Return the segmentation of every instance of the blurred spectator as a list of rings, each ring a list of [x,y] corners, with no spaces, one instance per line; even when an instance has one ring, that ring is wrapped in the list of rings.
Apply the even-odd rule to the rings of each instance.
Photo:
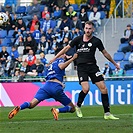
[[[110,7],[111,0],[100,0],[100,4],[99,9],[100,11],[104,11],[107,12],[106,18],[107,17],[108,19],[109,15]]]
[[[36,62],[36,57],[33,50],[31,49],[30,49],[28,54],[25,60],[27,63],[27,72],[31,72],[34,68],[34,66]]]
[[[14,46],[22,46],[24,42],[24,38],[23,34],[22,34],[20,29],[18,29],[18,33],[16,34],[14,42]]]
[[[46,33],[50,28],[53,29],[54,29],[54,25],[52,20],[50,20],[50,15],[48,13],[46,16],[46,20],[43,20],[41,27],[41,32],[42,34],[46,34]]]
[[[14,35],[13,33],[14,39],[17,33],[18,35],[18,30],[21,30],[22,35],[25,31],[26,30],[26,26],[23,20],[21,19],[23,18],[18,18],[18,20],[15,28]]]
[[[12,56],[8,56],[5,64],[5,76],[11,76],[13,74],[11,72],[14,68],[15,64],[11,57]]]
[[[2,51],[0,53],[0,62],[3,67],[4,67],[5,64],[8,56],[9,56],[9,52],[8,54],[7,49],[4,45],[2,48]]]
[[[94,10],[93,9],[93,6],[97,6],[98,7],[100,3],[100,1],[98,0],[87,0],[86,5],[81,6],[81,8],[85,8],[87,12],[90,11]]]
[[[14,46],[12,46],[11,53],[10,54],[11,60],[15,61],[13,62],[18,61],[19,54],[17,48]]]
[[[38,60],[37,58],[36,64],[36,68],[37,76],[43,76],[44,69],[44,65],[39,58]]]
[[[90,13],[89,20],[94,22],[95,28],[95,33],[97,36],[98,28],[101,24],[101,20],[100,17],[101,15],[99,11],[98,13],[98,7],[97,6],[93,6],[93,12]]]
[[[71,18],[77,14],[76,10],[75,12],[73,6],[69,6],[69,8],[67,12],[66,11],[66,16],[71,19],[73,19]]]
[[[64,30],[64,27],[69,27],[70,31],[72,29],[71,25],[71,21],[68,17],[64,16],[63,17],[61,23],[59,27],[60,30]]]
[[[28,34],[26,38],[26,41],[24,43],[24,52],[23,50],[24,54],[30,53],[29,52],[29,50],[33,50],[35,54],[37,50],[37,45],[35,39],[33,39],[31,34]]]
[[[111,68],[110,67],[108,62],[106,62],[104,68],[102,69],[102,73],[105,77],[109,77],[113,75],[113,72]]]
[[[55,9],[58,5],[57,1],[59,0],[49,0],[48,3],[48,5],[50,13],[53,13]]]
[[[30,29],[30,33],[33,33],[35,29],[35,25],[38,25],[39,26],[38,29],[40,30],[40,23],[38,19],[37,15],[33,15],[33,19],[28,23],[27,28]]]
[[[87,22],[88,20],[88,15],[85,9],[86,8],[82,8],[80,11],[79,18],[81,21],[83,29],[85,25],[86,20]]]
[[[17,18],[17,14],[14,13],[13,15],[12,24],[12,28],[14,31],[17,24],[18,19]]]
[[[131,34],[131,25],[129,23],[124,31],[123,37],[121,38],[120,42],[123,43],[127,42]]]
[[[23,63],[22,58],[23,57],[19,57],[17,63],[16,61],[15,71],[20,71],[21,65],[22,67],[22,61]]]
[[[129,45],[125,47],[122,48],[122,52],[126,53],[127,52],[132,52],[133,50],[133,40],[132,38],[129,42]]]
[[[61,14],[62,17],[67,15],[66,14],[66,13],[71,5],[70,6],[69,0],[65,0],[64,3],[63,7],[61,8],[62,10],[62,16]]]
[[[45,54],[49,53],[48,52],[48,42],[46,41],[46,37],[44,35],[41,37],[40,44],[38,47],[37,53],[39,54],[43,52]]]
[[[40,43],[41,33],[39,30],[39,25],[37,24],[33,27],[35,27],[35,29],[33,33],[32,34],[33,37],[36,41],[37,47],[39,43]]]
[[[0,77],[4,76],[4,69],[2,65],[1,64],[0,62]]]
[[[129,56],[129,64],[125,64],[124,69],[126,71],[130,69],[133,69],[133,52],[131,52],[131,54]]]
[[[76,15],[72,17],[72,22],[71,20],[72,28],[78,28],[79,30],[83,30],[82,24],[80,18],[79,20],[77,14],[74,14]]]
[[[52,40],[53,40],[51,44],[51,49],[47,52],[50,54],[54,54],[57,49],[58,45],[59,47],[57,40],[57,39],[53,34],[52,36]]]
[[[12,82],[17,82],[20,76],[20,72],[18,70],[16,71],[15,72],[15,73],[13,77],[12,78]]]
[[[64,29],[61,33],[61,40],[59,41],[63,41],[65,39],[63,38],[68,38],[70,40],[71,39],[71,35],[68,27],[64,27]]]
[[[78,36],[82,35],[84,33],[79,29],[77,28],[73,28],[71,31],[71,39],[73,39]]]
[[[44,71],[43,76],[46,76],[46,70],[48,66],[48,62],[49,63],[47,59],[45,58],[45,54],[44,53],[40,53],[40,59],[44,66]]]
[[[42,18],[45,19],[46,19],[46,16],[47,14],[50,15],[50,12],[48,10],[48,6],[47,8],[45,5],[44,10],[42,13]]]
[[[38,19],[42,18],[41,17],[40,8],[40,3],[39,5],[38,0],[33,0],[33,2],[32,7],[31,5],[27,15],[22,17],[24,18],[23,19],[25,22],[29,20],[32,20],[33,16],[36,15],[37,15]]]
[[[124,75],[124,71],[121,67],[119,70],[117,69],[116,68],[113,74],[113,76],[123,76]],[[120,62],[118,62],[117,63],[120,67]]]
[[[53,15],[53,19],[59,19],[61,16],[61,11],[59,7],[57,5],[56,8],[54,11]]]
[[[2,29],[7,30],[7,35],[8,33],[8,31],[12,29],[12,19],[10,14],[9,11],[6,11],[6,13],[8,17],[9,18],[7,23],[4,25],[2,25]]]
[[[26,75],[25,71],[21,70],[20,71],[20,75],[18,81],[19,82],[27,82],[24,80]]]
[[[15,11],[13,8],[17,5],[17,0],[5,0],[4,6],[4,10],[7,11],[9,11],[11,13]]]

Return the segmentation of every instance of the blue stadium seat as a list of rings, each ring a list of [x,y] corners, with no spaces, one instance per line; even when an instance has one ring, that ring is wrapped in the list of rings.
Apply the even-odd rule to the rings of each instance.
[[[122,52],[116,52],[118,53],[114,53],[114,55],[113,59],[116,61],[122,61],[124,58],[124,53]]]
[[[123,47],[125,47],[129,45],[128,43],[121,43],[119,46],[118,50],[116,51],[121,52]]]
[[[127,64],[129,64],[129,61],[122,61],[120,62],[120,66],[123,70],[125,68],[123,67]]]
[[[24,6],[18,6],[16,12],[16,14],[21,14],[24,13],[22,14],[26,13],[26,7]]]
[[[128,69],[125,73],[125,76],[133,76],[133,69],[129,70]]]
[[[0,30],[0,38],[5,38],[7,35],[7,31],[5,30]]]
[[[124,59],[122,60],[127,61],[129,60],[129,56],[131,53],[132,52],[127,52],[125,55]]]
[[[109,64],[109,65],[112,70],[115,70],[117,68],[113,65],[115,64],[112,64],[110,61]]]
[[[12,42],[10,38],[6,38],[2,40],[2,42],[1,46],[9,46],[13,43]]]
[[[88,4],[80,4],[79,9],[80,10],[82,6],[86,6]]]
[[[79,11],[79,9],[78,4],[72,4],[72,5],[74,9],[74,11]]]
[[[104,19],[106,16],[105,12],[104,11],[100,11],[101,16],[100,19]]]
[[[13,38],[13,36],[14,30],[9,30],[7,37],[8,38]]]

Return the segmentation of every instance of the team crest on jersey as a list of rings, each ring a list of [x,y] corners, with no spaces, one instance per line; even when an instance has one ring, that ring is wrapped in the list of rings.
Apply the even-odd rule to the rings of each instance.
[[[88,46],[91,47],[92,45],[92,43],[88,43]]]

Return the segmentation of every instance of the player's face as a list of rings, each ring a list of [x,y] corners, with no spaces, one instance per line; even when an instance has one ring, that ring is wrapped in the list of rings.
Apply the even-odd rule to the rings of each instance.
[[[92,36],[93,31],[94,33],[94,29],[93,25],[91,25],[85,24],[84,31],[86,36],[88,37]]]

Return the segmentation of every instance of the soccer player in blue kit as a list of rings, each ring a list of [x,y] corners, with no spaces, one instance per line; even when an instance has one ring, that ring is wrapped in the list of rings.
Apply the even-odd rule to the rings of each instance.
[[[74,56],[68,60],[65,59],[67,59],[65,54],[63,54],[52,63],[48,68],[47,73],[46,82],[42,88],[40,88],[36,94],[31,102],[25,102],[21,105],[16,107],[10,112],[9,111],[8,118],[10,119],[14,117],[20,110],[23,110],[27,108],[31,109],[38,105],[40,102],[46,99],[53,98],[57,101],[58,101],[65,106],[61,108],[52,108],[51,111],[53,115],[55,120],[58,120],[58,114],[61,113],[71,112],[71,113],[75,112],[75,107],[71,101],[66,95],[64,92],[64,89],[63,78],[65,74],[65,69],[71,62],[77,58],[77,54],[74,54]]]

